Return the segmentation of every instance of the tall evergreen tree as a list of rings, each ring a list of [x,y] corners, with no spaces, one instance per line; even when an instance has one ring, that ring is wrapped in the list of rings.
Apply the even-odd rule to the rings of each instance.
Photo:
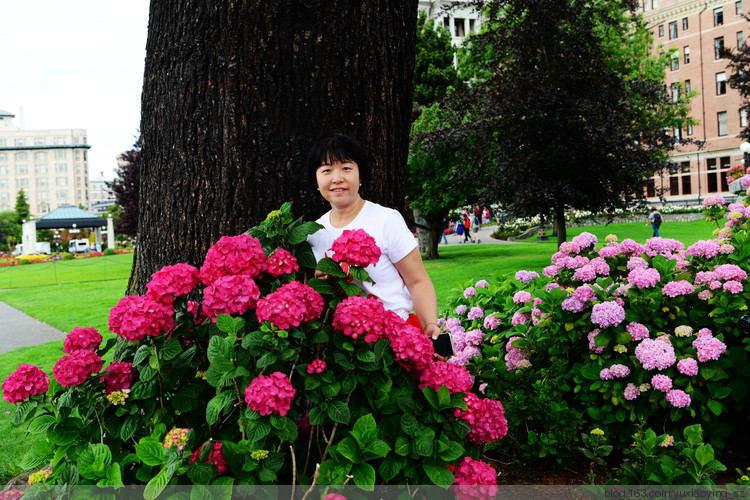
[[[17,194],[15,205],[15,211],[18,223],[20,224],[24,221],[28,221],[30,218],[30,206],[27,200],[26,194],[23,189],[20,189]]]
[[[119,157],[117,176],[113,181],[106,183],[115,195],[117,207],[120,207],[116,221],[115,231],[121,234],[136,235],[138,224],[141,155],[142,143],[140,135],[134,143],[133,148],[123,153]]]
[[[421,106],[426,106],[443,97],[451,91],[462,86],[462,82],[454,65],[454,56],[455,52],[452,46],[450,34],[442,26],[435,26],[434,20],[428,19],[425,11],[420,11],[417,23],[414,82],[414,102]]]

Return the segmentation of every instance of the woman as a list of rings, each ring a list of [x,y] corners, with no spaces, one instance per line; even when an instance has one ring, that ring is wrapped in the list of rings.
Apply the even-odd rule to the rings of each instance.
[[[331,205],[331,210],[316,221],[325,227],[308,238],[316,258],[320,261],[330,249],[334,241],[346,230],[362,229],[375,239],[382,253],[377,264],[366,268],[374,283],[358,284],[369,294],[375,295],[386,307],[405,319],[414,311],[424,333],[436,340],[441,332],[437,324],[437,300],[433,285],[424,268],[416,241],[401,215],[396,211],[365,200],[359,194],[360,186],[368,181],[370,171],[365,152],[356,140],[341,134],[336,134],[317,140],[307,157],[306,166],[309,181]]]

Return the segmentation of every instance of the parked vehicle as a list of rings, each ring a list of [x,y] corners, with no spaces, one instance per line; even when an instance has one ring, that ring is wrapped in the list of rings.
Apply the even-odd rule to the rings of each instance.
[[[37,252],[29,252],[17,257],[20,260],[36,261],[37,260],[45,260],[49,258],[49,255],[44,254]]]
[[[70,253],[85,253],[89,251],[89,241],[86,239],[74,239],[69,242],[68,251]]]
[[[47,254],[47,255],[51,254],[51,247],[49,242],[36,242],[36,251],[40,253]],[[13,255],[18,256],[24,254],[23,245],[21,244],[17,244],[14,251],[12,253]]]

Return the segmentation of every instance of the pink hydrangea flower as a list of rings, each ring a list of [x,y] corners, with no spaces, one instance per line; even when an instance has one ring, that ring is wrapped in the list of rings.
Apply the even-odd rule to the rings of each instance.
[[[292,273],[299,270],[299,266],[296,258],[284,248],[278,248],[268,257],[266,262],[267,266],[267,273],[274,277]]]
[[[693,257],[703,257],[709,259],[713,258],[720,252],[720,244],[715,240],[699,240],[686,249],[686,254]]]
[[[591,233],[588,232],[584,232],[572,238],[571,243],[579,249],[577,253],[585,249],[593,249],[598,242],[597,237]]]
[[[636,322],[631,322],[626,327],[626,331],[631,334],[632,340],[637,341],[642,340],[649,337],[649,332],[648,328],[641,324]]]
[[[466,314],[468,309],[466,305],[461,304],[456,307],[455,312],[457,315],[462,316]]]
[[[691,403],[691,399],[689,395],[683,391],[678,389],[674,389],[667,392],[666,397],[667,401],[675,407],[679,408],[688,407]]]
[[[485,289],[489,287],[489,283],[485,280],[484,279],[477,281],[477,283],[475,285],[476,288],[483,288]]]
[[[223,443],[217,442],[205,442],[199,449],[190,454],[190,464],[195,463],[198,459],[203,446],[209,445],[211,448],[206,459],[205,464],[212,464],[216,466],[218,470],[218,477],[228,470],[228,465],[223,455],[222,448]]]
[[[710,195],[705,197],[702,203],[703,207],[708,208],[714,206],[722,206],[726,204],[725,200],[722,196],[718,195]]]
[[[519,348],[512,345],[514,341],[523,338],[518,336],[512,336],[505,345],[506,350],[506,354],[504,358],[505,359],[506,367],[509,371],[513,371],[531,366],[528,359],[529,355],[528,349]]]
[[[627,265],[627,270],[632,270],[638,268],[646,269],[650,267],[646,260],[639,256],[633,256],[628,260]]]
[[[651,378],[651,383],[654,389],[661,391],[666,393],[672,389],[672,385],[673,383],[671,378],[665,375],[660,374],[656,374]]]
[[[101,370],[103,362],[100,356],[93,352],[85,350],[78,350],[59,359],[54,366],[53,370],[54,378],[64,387],[68,387],[77,386],[81,384],[93,374],[97,373]]]
[[[375,239],[362,229],[344,230],[341,235],[334,242],[331,249],[334,253],[332,259],[337,262],[345,262],[351,265],[363,267],[370,265],[376,266],[381,256],[381,250],[377,245]]]
[[[640,268],[635,268],[628,273],[627,279],[630,284],[639,288],[646,288],[653,287],[661,278],[659,273],[656,269],[650,268],[646,269]]]
[[[431,339],[424,334],[419,328],[405,323],[395,334],[389,337],[390,342],[396,359],[405,362],[409,365],[421,370],[427,367],[434,360],[435,352]]]
[[[550,292],[554,289],[558,288],[562,288],[561,287],[558,283],[551,282],[553,283],[548,283],[545,287],[545,291],[549,293]]]
[[[531,319],[531,315],[528,313],[523,313],[516,311],[512,317],[511,322],[512,325],[515,326],[529,322]]]
[[[711,335],[700,335],[692,342],[692,346],[697,350],[697,357],[700,362],[704,362],[716,360],[726,351],[727,347],[723,342]]]
[[[291,402],[294,396],[295,391],[286,375],[278,371],[273,373],[269,376],[261,375],[252,380],[245,390],[245,400],[249,408],[258,412],[264,416],[274,413],[284,417],[291,408]]]
[[[605,368],[600,371],[599,379],[604,380],[610,380],[614,378],[613,374],[609,368]]]
[[[513,297],[513,302],[517,304],[523,304],[532,300],[532,295],[527,291],[522,290],[517,292],[516,292]]]
[[[692,358],[686,358],[678,361],[677,366],[678,371],[684,375],[693,376],[697,375],[699,373],[699,369],[698,364],[696,360]]]
[[[178,450],[182,451],[187,444],[189,437],[190,429],[186,428],[172,428],[165,436],[164,442],[162,446],[165,448],[171,449],[173,447],[177,448]]]
[[[543,272],[545,276],[550,278],[555,276],[559,273],[560,269],[560,267],[556,265],[552,265],[544,267]]]
[[[219,314],[241,315],[255,306],[260,296],[260,290],[250,275],[242,274],[222,276],[216,279],[209,286],[204,289],[204,299],[201,306],[203,311],[214,323]]]
[[[703,301],[707,301],[713,297],[713,293],[709,290],[701,290],[697,295],[698,299]]]
[[[94,328],[90,328],[75,327],[71,331],[65,338],[63,346],[63,352],[69,354],[75,351],[83,349],[83,350],[96,351],[99,347],[103,339],[99,332]]]
[[[468,299],[477,295],[477,290],[473,287],[469,286],[464,290],[463,294],[464,298]]]
[[[661,255],[668,258],[672,258],[677,254],[684,251],[684,244],[677,240],[666,238],[657,237],[647,240],[645,247],[646,254],[651,257],[657,255]]]
[[[694,286],[685,280],[680,280],[676,281],[672,281],[663,286],[662,294],[673,298],[682,295],[688,295],[694,292],[695,290]]]
[[[449,362],[450,363],[458,365],[465,366],[475,357],[481,357],[482,353],[476,346],[469,345],[458,351],[457,349],[453,356],[450,357]]]
[[[630,374],[630,369],[626,366],[622,364],[614,364],[610,367],[610,371],[615,378],[621,378],[625,377]]]
[[[713,272],[719,279],[728,280],[733,280],[742,281],[747,279],[747,273],[743,269],[736,265],[730,264],[723,264],[715,267]]]
[[[314,359],[307,367],[307,373],[310,374],[316,373],[319,374],[324,372],[327,366],[325,361],[320,359]]]
[[[166,304],[171,306],[175,297],[188,295],[194,288],[200,284],[199,272],[196,267],[182,263],[170,266],[166,266],[152,275],[152,279],[146,286],[148,290],[146,296],[152,300]]]
[[[473,384],[472,377],[464,366],[455,365],[447,362],[437,361],[427,366],[423,371],[420,377],[419,388],[430,387],[437,390],[442,386],[446,386],[450,393],[469,393]]]
[[[602,328],[619,325],[625,318],[625,312],[623,307],[619,304],[613,301],[606,302],[595,304],[592,309],[591,316],[591,321],[595,324]]]
[[[257,301],[256,315],[259,321],[269,321],[279,329],[287,330],[293,326],[298,327],[301,323],[314,320],[320,316],[323,306],[323,300],[319,293],[307,285],[299,282],[293,281],[280,287],[275,291]]]
[[[233,236],[223,236],[208,251],[203,265],[200,270],[200,280],[207,285],[211,285],[220,278],[227,276],[240,275],[246,275],[251,278],[259,277],[266,269],[266,258],[259,240],[247,234]]]
[[[515,279],[524,283],[528,284],[535,279],[539,277],[539,275],[537,272],[533,271],[520,270],[515,273]]]
[[[464,457],[455,468],[454,473],[454,486],[453,490],[458,500],[482,500],[491,498],[495,498],[498,492],[497,481],[497,471],[489,465],[481,461],[473,459],[469,457]]]
[[[573,276],[573,280],[579,280],[584,282],[588,282],[596,280],[596,271],[594,267],[590,264],[586,264],[576,270]]]
[[[376,299],[357,296],[352,296],[347,298],[338,305],[333,318],[333,328],[355,339],[365,334],[365,342],[374,342],[386,336],[385,317],[385,309],[382,303]]]
[[[563,310],[575,313],[581,312],[586,309],[585,301],[574,295],[563,300],[561,307]]]
[[[467,437],[472,442],[479,445],[490,443],[503,438],[508,432],[507,422],[504,416],[504,410],[502,404],[498,401],[487,399],[479,399],[474,393],[469,393],[464,397],[464,401],[467,405],[467,410],[459,409],[454,410],[455,416],[461,418],[469,423],[471,429]]]
[[[620,249],[619,244],[615,243],[607,245],[603,247],[598,251],[598,255],[603,258],[612,258],[618,256],[620,253]]]
[[[633,400],[637,398],[640,393],[639,388],[632,383],[628,383],[623,392],[623,395],[626,400]]]
[[[105,392],[109,394],[120,391],[124,389],[130,389],[136,375],[136,370],[132,364],[128,362],[116,362],[109,365],[104,371],[101,379],[105,384]]]
[[[644,245],[638,243],[633,240],[628,238],[622,241],[619,246],[621,255],[639,255],[644,254],[646,250]]]
[[[575,289],[573,296],[583,302],[593,302],[596,298],[596,292],[591,286],[587,285],[583,285]]]
[[[595,339],[597,335],[601,330],[597,328],[593,330],[588,333],[587,337],[589,341],[589,349],[593,351],[598,354],[602,353],[606,346],[596,346],[596,342]]]
[[[484,316],[484,312],[482,308],[478,306],[473,306],[467,315],[467,319],[472,320],[479,319],[483,317]]]
[[[44,394],[48,390],[49,384],[48,375],[38,367],[30,364],[19,364],[18,368],[4,380],[2,385],[3,395],[3,399],[13,404],[17,404],[26,400],[33,395]]]
[[[742,293],[744,288],[742,283],[735,281],[728,281],[724,283],[723,288],[724,291],[734,294]]]
[[[170,331],[174,325],[173,313],[170,307],[144,296],[124,296],[110,312],[109,321],[109,328],[113,333],[132,342],[140,340],[147,335],[156,336]]]
[[[492,330],[496,329],[500,324],[501,323],[501,319],[493,315],[489,315],[484,318],[483,326],[485,329]]]
[[[646,338],[639,343],[635,350],[635,354],[645,370],[652,370],[654,369],[663,370],[671,366],[676,362],[676,358],[673,346],[670,343],[648,338]]]

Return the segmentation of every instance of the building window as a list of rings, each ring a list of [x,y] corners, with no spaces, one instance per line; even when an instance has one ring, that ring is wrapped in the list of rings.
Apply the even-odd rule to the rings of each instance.
[[[27,158],[27,154],[24,152],[16,152],[14,156],[16,161],[22,160],[26,160]]]
[[[7,175],[8,173],[8,167],[6,166],[0,166],[0,175]]]
[[[4,162],[5,161],[7,160],[7,154],[5,153],[0,153],[0,161]]]
[[[687,31],[688,29],[688,18],[686,17],[684,18],[682,18],[682,27],[683,31]]]
[[[744,33],[741,31],[736,33],[737,47],[738,50],[741,50],[744,46]]]
[[[715,59],[717,60],[722,58],[722,53],[724,49],[724,39],[723,37],[719,37],[714,39]]]
[[[57,193],[57,198],[60,199],[67,199],[68,195],[68,192],[64,190],[58,190]]]
[[[706,160],[706,167],[708,171],[716,170],[717,161],[715,158],[711,158]]]
[[[686,135],[690,136],[693,135],[693,125],[688,123],[686,131]]]
[[[658,28],[658,35],[660,38],[664,37],[664,25],[659,25]]]
[[[44,137],[38,137],[34,139],[34,144],[38,146],[42,146],[45,145],[46,142]]]
[[[688,46],[684,46],[683,49],[683,63],[687,65],[690,61],[690,47]]]
[[[739,112],[740,122],[740,126],[744,128],[748,126],[748,117],[747,110],[742,108]]]
[[[458,37],[462,37],[466,36],[465,25],[465,19],[459,18],[454,18],[454,24],[457,38]]]
[[[735,2],[735,9],[736,15],[743,15],[742,2],[741,0]]]
[[[23,188],[28,187],[28,179],[26,178],[17,178],[16,181],[16,187],[19,188]]]
[[[54,158],[57,159],[66,159],[67,157],[67,151],[63,150],[56,150],[54,153]]]
[[[56,180],[56,185],[59,186],[67,186],[68,177],[57,177]]]
[[[675,175],[671,175],[670,178],[670,195],[679,195],[679,176]]]
[[[682,194],[685,195],[691,194],[691,177],[688,175],[682,177]]]
[[[673,134],[674,138],[678,141],[682,139],[682,135],[681,130],[679,127],[674,127],[673,130]]]
[[[59,163],[55,165],[55,171],[58,172],[66,172],[67,170],[67,164],[61,163]]]
[[[721,72],[716,74],[716,95],[722,95],[726,94],[726,76],[725,72]]]
[[[46,191],[41,191],[37,192],[37,199],[41,200],[45,200],[48,199],[48,192]]]
[[[720,158],[719,159],[719,166],[721,170],[728,170],[731,166],[731,157],[722,157]]]
[[[672,53],[671,58],[671,70],[678,70],[679,68],[679,53],[680,52],[676,51]]]
[[[36,173],[39,174],[46,174],[48,171],[47,165],[36,165],[35,168]]]
[[[680,86],[678,83],[674,83],[671,86],[672,103],[677,103],[679,100],[680,90]]]
[[[676,39],[678,36],[677,25],[677,21],[673,21],[669,23],[669,39]]]
[[[689,80],[685,80],[685,83],[684,81],[686,95],[690,93],[691,91],[691,81]]]
[[[43,177],[41,177],[36,179],[37,181],[37,186],[42,187],[47,186],[48,184],[48,179]]]
[[[707,187],[707,191],[710,193],[716,193],[718,190],[718,174],[716,173],[709,173],[707,176],[707,181],[708,186]]]
[[[24,144],[24,139],[22,138],[16,138],[14,142],[16,146],[23,146]]]
[[[690,171],[690,162],[688,161],[684,161],[680,163],[680,172],[685,173],[689,173]]]
[[[723,136],[728,135],[728,116],[726,111],[722,111],[717,113],[718,131],[718,136]]]
[[[65,143],[65,138],[63,137],[57,136],[59,137],[55,137],[55,144],[58,145],[64,145]]]
[[[647,183],[646,189],[646,193],[647,197],[655,197],[655,182],[653,179],[649,179]]]
[[[720,26],[724,24],[723,7],[718,7],[713,10],[714,17],[714,26]]]
[[[18,175],[24,175],[28,173],[27,165],[25,164],[17,164],[15,168],[15,173]]]

